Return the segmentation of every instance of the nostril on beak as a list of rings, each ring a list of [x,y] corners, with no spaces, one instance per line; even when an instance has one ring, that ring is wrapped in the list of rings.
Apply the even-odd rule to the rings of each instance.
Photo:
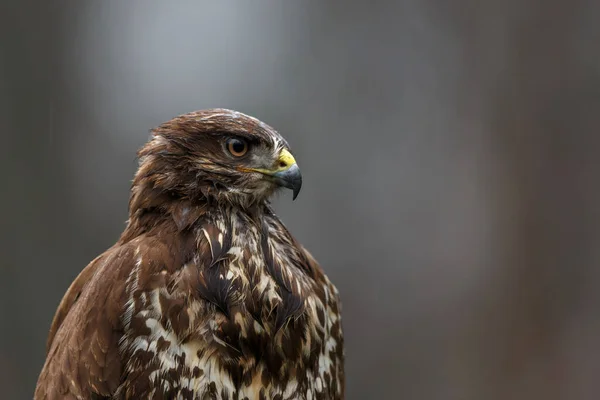
[[[287,163],[284,161],[279,161],[279,168],[280,166],[282,168],[287,167]]]

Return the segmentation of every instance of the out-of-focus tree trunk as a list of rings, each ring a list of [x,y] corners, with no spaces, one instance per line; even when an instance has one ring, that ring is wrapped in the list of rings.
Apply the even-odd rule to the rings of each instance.
[[[4,398],[26,398],[31,396],[39,368],[37,361],[41,354],[51,316],[44,310],[48,299],[38,297],[45,287],[56,282],[55,277],[63,273],[47,263],[49,259],[61,257],[52,250],[64,226],[62,205],[57,199],[62,191],[60,183],[68,184],[66,179],[58,179],[64,171],[63,165],[55,161],[62,160],[61,133],[56,127],[54,118],[64,96],[61,86],[61,70],[63,18],[67,8],[47,2],[19,1],[8,0],[0,6],[0,34],[3,42],[0,48],[0,128],[1,132],[0,157],[1,194],[0,207],[2,211],[0,237],[0,271],[6,288],[0,291],[0,380]],[[27,340],[28,346],[18,345],[17,337]],[[45,321],[42,325],[32,321]]]
[[[467,54],[473,62],[470,72],[475,79],[483,75],[477,68],[487,68],[483,81],[474,81],[487,89],[484,108],[488,117],[490,164],[495,181],[489,183],[496,198],[496,266],[488,284],[490,290],[483,299],[476,343],[480,343],[478,364],[483,366],[483,387],[477,398],[496,399],[573,399],[574,376],[569,370],[570,345],[566,337],[567,329],[579,313],[586,280],[595,268],[591,251],[594,246],[594,229],[598,229],[597,215],[599,184],[594,178],[600,141],[600,109],[597,71],[587,70],[586,56],[597,57],[598,48],[579,30],[591,3],[584,1],[535,1],[506,3],[505,13],[500,15],[507,25],[497,51],[505,53],[500,65],[487,65],[483,55],[493,56],[494,49],[486,49],[485,20],[493,25],[494,18],[485,7],[481,7],[482,14],[473,16],[479,29],[466,34]]]

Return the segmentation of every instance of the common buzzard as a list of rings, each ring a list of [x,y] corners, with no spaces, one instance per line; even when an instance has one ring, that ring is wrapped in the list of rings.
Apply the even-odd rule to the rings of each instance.
[[[268,199],[279,187],[291,188],[296,198],[302,183],[300,171],[286,141],[274,129],[252,117],[227,109],[209,109],[178,116],[153,130],[151,139],[139,150],[139,167],[132,184],[127,225],[118,242],[91,262],[73,282],[61,301],[52,323],[47,344],[47,357],[35,389],[35,399],[176,399],[344,399],[344,350],[338,292],[306,249],[300,245],[274,213]]]

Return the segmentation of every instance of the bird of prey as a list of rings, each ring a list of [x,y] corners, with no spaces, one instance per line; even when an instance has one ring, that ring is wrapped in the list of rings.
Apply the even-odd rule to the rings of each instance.
[[[344,399],[344,351],[339,293],[309,252],[292,236],[270,207],[269,197],[280,188],[291,188],[295,199],[302,185],[300,170],[285,139],[270,126],[248,115],[225,109],[208,109],[181,115],[153,129],[151,139],[138,151],[139,165],[132,184],[127,225],[118,242],[91,262],[70,285],[55,314],[48,337],[46,360],[37,382],[34,399],[335,399]]]

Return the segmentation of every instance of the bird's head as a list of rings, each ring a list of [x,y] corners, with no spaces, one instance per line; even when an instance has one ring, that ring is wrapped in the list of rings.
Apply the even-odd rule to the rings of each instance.
[[[301,189],[302,179],[299,168],[285,139],[271,127],[253,117],[228,109],[208,109],[178,116],[153,130],[151,140],[139,151],[140,165],[133,182],[151,187],[152,192],[193,200],[201,199],[245,207],[265,201],[273,192],[282,187],[292,189],[294,200]]]

